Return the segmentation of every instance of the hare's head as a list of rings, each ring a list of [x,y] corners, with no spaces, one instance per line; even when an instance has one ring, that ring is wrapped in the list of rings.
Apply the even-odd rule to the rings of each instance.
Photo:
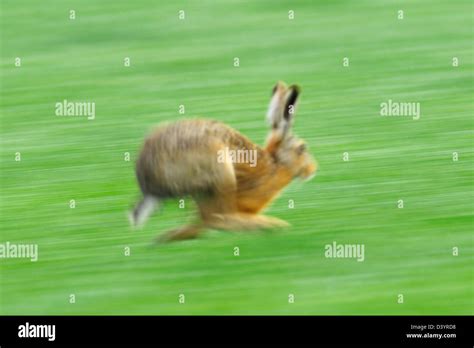
[[[267,119],[271,126],[271,131],[268,138],[266,149],[274,158],[277,163],[286,167],[290,170],[294,177],[298,177],[304,179],[309,179],[315,174],[317,167],[317,163],[307,149],[305,142],[293,135],[291,131],[294,120],[295,114],[300,88],[296,85],[288,86],[282,82],[278,82],[273,89]]]

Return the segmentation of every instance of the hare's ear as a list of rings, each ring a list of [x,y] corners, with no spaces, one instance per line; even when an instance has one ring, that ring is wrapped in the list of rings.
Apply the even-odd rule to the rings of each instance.
[[[283,82],[278,82],[273,89],[273,94],[270,103],[267,118],[272,128],[272,131],[279,133],[282,137],[287,134],[291,127],[298,97],[300,91],[299,86],[293,85],[288,88]]]
[[[296,85],[293,85],[288,88],[285,106],[284,111],[284,119],[289,126],[291,126],[293,122],[296,109],[296,106],[300,92],[300,88]]]
[[[267,115],[267,120],[273,130],[275,130],[279,128],[283,120],[283,115],[287,86],[283,82],[279,81],[273,88],[272,92],[272,96],[270,102]]]

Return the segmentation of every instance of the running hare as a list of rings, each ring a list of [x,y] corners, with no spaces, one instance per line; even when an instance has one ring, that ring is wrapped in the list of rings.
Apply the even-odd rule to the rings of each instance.
[[[146,139],[136,164],[136,173],[143,197],[129,217],[134,225],[142,225],[161,200],[176,197],[191,196],[196,202],[199,208],[200,216],[196,222],[168,232],[160,237],[158,241],[167,241],[193,238],[206,228],[229,230],[249,230],[289,226],[286,222],[276,218],[258,214],[278,195],[278,193],[296,177],[308,179],[314,175],[318,165],[307,151],[305,143],[291,134],[291,130],[296,104],[300,90],[298,86],[294,85],[288,87],[281,81],[274,87],[267,117],[271,127],[266,144],[263,148],[255,144],[239,132],[224,124],[216,121],[200,119],[183,120],[162,126],[156,130]]]

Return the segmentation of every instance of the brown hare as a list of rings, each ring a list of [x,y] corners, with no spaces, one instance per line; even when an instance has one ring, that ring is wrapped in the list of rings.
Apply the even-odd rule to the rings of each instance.
[[[297,101],[300,90],[296,85],[287,86],[282,82],[278,82],[273,90],[267,117],[271,127],[266,144],[263,148],[253,143],[246,137],[225,124],[216,121],[200,119],[182,120],[159,127],[146,139],[136,164],[136,173],[143,197],[129,217],[134,226],[142,225],[160,202],[168,198],[190,196],[195,200],[199,208],[199,218],[196,222],[168,232],[160,237],[158,241],[167,241],[193,238],[206,228],[229,230],[251,230],[289,226],[286,222],[276,218],[259,214],[293,178],[310,179],[316,171],[318,165],[307,151],[305,143],[290,133]]]

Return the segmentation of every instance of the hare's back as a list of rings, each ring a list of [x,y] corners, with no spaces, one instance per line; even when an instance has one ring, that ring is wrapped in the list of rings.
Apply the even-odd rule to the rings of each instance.
[[[204,191],[212,191],[213,187],[223,174],[223,164],[218,162],[218,150],[226,146],[233,148],[235,143],[248,142],[247,139],[231,128],[222,123],[216,121],[195,119],[179,121],[160,127],[147,139],[137,162],[137,175],[142,191],[161,196],[174,196],[192,194]]]
[[[160,127],[150,137],[153,142],[163,150],[168,151],[182,151],[199,149],[206,147],[219,141],[226,143],[233,137],[236,131],[221,122],[209,120],[193,119],[195,120],[182,120]]]

